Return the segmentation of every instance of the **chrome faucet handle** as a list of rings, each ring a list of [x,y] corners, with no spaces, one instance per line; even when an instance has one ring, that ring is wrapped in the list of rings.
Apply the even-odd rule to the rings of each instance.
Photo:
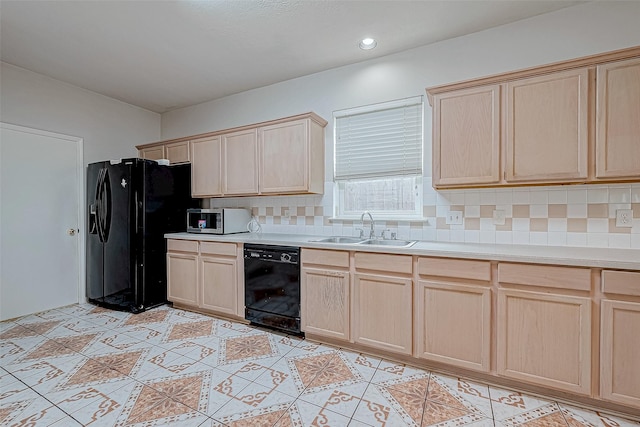
[[[397,238],[397,234],[398,233],[394,232],[389,233],[391,234],[391,238],[392,240],[396,240]]]
[[[356,228],[357,231],[359,231],[359,238],[364,238],[364,229],[362,228]]]
[[[391,233],[391,230],[387,228],[387,229],[382,230],[380,237],[384,240],[390,239],[387,236],[387,232],[393,235],[395,233]]]

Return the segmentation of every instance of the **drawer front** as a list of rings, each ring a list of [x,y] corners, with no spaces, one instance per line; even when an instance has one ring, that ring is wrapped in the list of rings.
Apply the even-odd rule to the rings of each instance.
[[[356,269],[364,269],[395,273],[412,274],[412,256],[402,255],[384,254],[359,252],[355,254],[355,265]]]
[[[606,293],[611,293],[635,296],[640,296],[640,272],[630,272],[622,271],[602,270],[602,291]]]
[[[500,283],[505,283],[565,289],[585,291],[589,291],[591,287],[591,271],[587,268],[580,268],[556,266],[526,264],[506,263],[498,263],[498,277]]]
[[[168,239],[167,244],[167,250],[170,252],[189,252],[198,253],[198,241],[172,239]]]
[[[491,281],[491,261],[468,260],[428,257],[418,259],[418,271],[420,275],[436,276],[487,281]]]
[[[326,265],[347,268],[349,267],[349,253],[345,251],[322,250],[314,249],[303,249],[301,256],[303,264],[309,264]]]
[[[234,243],[212,242],[200,242],[200,253],[203,254],[221,255],[230,256],[237,256],[237,245]]]

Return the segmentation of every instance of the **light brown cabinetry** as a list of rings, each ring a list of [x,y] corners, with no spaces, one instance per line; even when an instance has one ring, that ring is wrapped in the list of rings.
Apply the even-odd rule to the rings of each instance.
[[[248,129],[222,135],[223,155],[223,195],[245,195],[258,193],[258,152],[257,129]]]
[[[578,181],[587,179],[588,124],[588,69],[580,69],[517,80],[506,83],[506,132],[505,149],[507,182],[551,182]]]
[[[224,314],[243,316],[239,301],[237,245],[233,243],[200,242],[199,277],[200,303],[198,307]]]
[[[414,305],[415,315],[414,331],[417,357],[475,370],[488,372],[490,368],[491,328],[491,265],[489,261],[481,261],[423,257],[418,259],[418,269],[419,279],[416,284]]]
[[[603,399],[637,408],[640,408],[640,365],[638,361],[640,356],[640,273],[636,272],[608,271],[604,270],[602,274],[602,289],[607,298],[601,302],[600,393]]]
[[[155,146],[146,148],[139,150],[139,157],[144,159],[153,160],[157,160],[166,158],[165,155],[165,148],[163,144],[159,146]]]
[[[596,177],[605,179],[626,178],[640,178],[640,118],[640,58],[599,65],[597,68],[597,93],[596,112],[597,116],[596,151]]]
[[[193,197],[210,197],[222,195],[222,144],[220,135],[204,138],[192,140],[190,144],[192,156],[191,179],[191,189]]]
[[[500,85],[490,85],[438,94],[433,97],[433,183],[435,187],[465,184],[494,184],[499,182],[501,177],[500,156],[501,114]]]
[[[167,299],[175,303],[191,306],[198,306],[198,242],[169,239],[167,242]]]
[[[261,194],[314,193],[322,193],[324,185],[324,125],[308,118],[283,122],[262,126],[258,128],[260,167],[259,189]]]
[[[350,337],[350,294],[349,253],[344,251],[334,251],[311,249],[302,249],[301,286],[301,312],[302,330],[307,333],[348,341]]]
[[[355,257],[354,294],[354,308],[353,339],[357,343],[384,350],[408,355],[412,354],[412,312],[413,282],[410,276],[412,272],[412,256],[368,253],[362,253],[356,252]]]
[[[604,181],[640,181],[640,105],[640,47],[614,52],[427,89],[433,112],[433,186],[439,188],[567,183],[592,183]]]
[[[585,395],[591,392],[591,326],[590,269],[505,263],[499,263],[498,268],[499,283],[497,313],[497,371],[499,375]],[[509,284],[526,285],[529,289],[506,288]],[[576,289],[575,294],[566,294],[565,289]]]
[[[244,292],[241,255],[238,245],[234,243],[229,243],[168,239],[167,244],[167,262],[168,300],[183,307],[235,317],[244,317]]]
[[[190,152],[189,141],[179,141],[158,145],[157,143],[150,145],[138,146],[139,150],[139,157],[142,158],[151,160],[168,159],[171,165],[176,164],[190,163]]]

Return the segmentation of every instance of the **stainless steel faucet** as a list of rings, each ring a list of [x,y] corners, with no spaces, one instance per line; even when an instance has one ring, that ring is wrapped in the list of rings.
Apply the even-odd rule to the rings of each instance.
[[[371,239],[375,238],[374,221],[371,214],[367,211],[364,211],[361,216],[360,221],[363,222],[363,228],[364,226],[364,219],[365,215],[368,215],[370,220],[370,234],[369,238]]]

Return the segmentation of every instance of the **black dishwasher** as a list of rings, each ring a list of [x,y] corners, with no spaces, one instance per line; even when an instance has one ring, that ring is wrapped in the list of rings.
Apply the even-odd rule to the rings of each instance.
[[[299,335],[302,335],[300,324],[300,274],[299,257],[300,251],[298,247],[244,244],[245,301],[245,318],[253,324],[260,325]]]

